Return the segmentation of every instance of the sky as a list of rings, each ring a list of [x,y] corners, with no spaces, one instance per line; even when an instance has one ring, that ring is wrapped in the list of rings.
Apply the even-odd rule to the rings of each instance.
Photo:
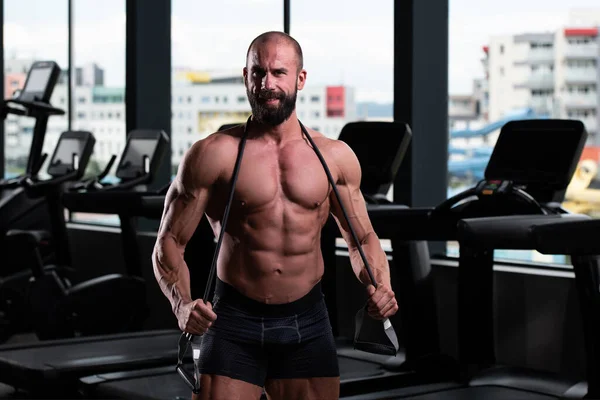
[[[357,101],[391,102],[393,97],[393,0],[376,0],[368,2],[361,0],[291,0],[291,33],[300,43],[303,49],[307,74],[307,84],[330,85],[344,84],[354,87]],[[172,48],[173,66],[201,69],[243,70],[247,45],[257,35],[267,30],[283,30],[283,9],[282,0],[172,0]],[[595,9],[600,16],[600,0],[501,0],[449,0],[449,94],[467,94],[471,91],[473,79],[483,76],[481,63],[482,47],[488,43],[490,36],[538,32],[552,32],[569,25],[569,11],[573,9]],[[53,59],[66,68],[67,56],[67,0],[4,0],[4,35],[5,57]],[[94,62],[105,69],[105,85],[123,87],[125,66],[125,0],[74,0],[74,59],[76,65]]]

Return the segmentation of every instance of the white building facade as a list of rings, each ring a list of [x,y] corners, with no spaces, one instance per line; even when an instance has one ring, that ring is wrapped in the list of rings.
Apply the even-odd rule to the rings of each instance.
[[[511,36],[493,37],[489,45],[484,48],[486,72],[489,89],[489,121],[498,120],[517,109],[526,108],[533,108],[538,115],[556,118],[578,119],[584,123],[590,136],[587,144],[600,145],[599,129],[600,111],[600,54],[599,28],[595,27],[586,28],[566,28],[550,33],[534,33]]]

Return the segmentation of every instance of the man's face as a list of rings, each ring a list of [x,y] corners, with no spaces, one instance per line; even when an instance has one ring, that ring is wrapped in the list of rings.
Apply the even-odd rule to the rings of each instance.
[[[255,45],[248,55],[247,65],[243,72],[248,98],[252,109],[253,117],[259,122],[272,126],[276,126],[287,120],[295,108],[297,91],[303,89],[306,73],[303,69],[299,73],[296,55],[293,47],[282,41],[271,40],[265,43]]]

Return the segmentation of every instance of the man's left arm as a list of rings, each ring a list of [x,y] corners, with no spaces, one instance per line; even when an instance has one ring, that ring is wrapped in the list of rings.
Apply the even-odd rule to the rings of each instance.
[[[381,243],[373,228],[369,218],[365,201],[360,189],[361,175],[361,170],[359,162],[354,153],[346,143],[339,141],[332,145],[332,153],[337,169],[337,177],[336,186],[348,218],[348,222],[344,215],[334,192],[330,194],[331,211],[348,246],[350,259],[353,270],[359,281],[366,286],[369,297],[368,311],[371,316],[378,319],[385,319],[396,313],[398,309],[397,301],[391,287],[389,264]],[[359,245],[361,247],[375,280],[377,284],[377,291],[373,286],[359,251]],[[354,239],[347,222],[350,223],[356,234],[358,243]]]

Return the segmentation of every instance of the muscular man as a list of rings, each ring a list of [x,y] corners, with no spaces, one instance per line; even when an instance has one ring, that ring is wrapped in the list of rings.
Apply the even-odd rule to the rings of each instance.
[[[248,124],[213,134],[195,143],[185,155],[165,201],[165,209],[153,256],[155,275],[183,331],[202,336],[200,348],[201,399],[258,399],[264,389],[270,399],[336,399],[339,395],[339,372],[335,344],[320,285],[324,267],[320,244],[321,229],[332,212],[348,245],[354,274],[365,285],[369,298],[368,312],[373,318],[383,319],[395,314],[398,308],[391,286],[387,258],[371,225],[360,189],[361,171],[357,158],[344,142],[329,139],[312,130],[308,130],[330,170],[360,243],[355,243],[318,157],[303,134],[295,109],[297,91],[303,89],[306,79],[301,48],[293,38],[280,32],[268,32],[256,38],[250,45],[243,76],[253,115]],[[204,214],[218,236],[240,142],[247,128],[247,137],[232,205],[217,264],[217,280],[213,299],[193,299],[190,294],[189,270],[184,260],[185,247]],[[360,244],[363,249],[378,284],[377,290],[372,286],[357,249]]]

